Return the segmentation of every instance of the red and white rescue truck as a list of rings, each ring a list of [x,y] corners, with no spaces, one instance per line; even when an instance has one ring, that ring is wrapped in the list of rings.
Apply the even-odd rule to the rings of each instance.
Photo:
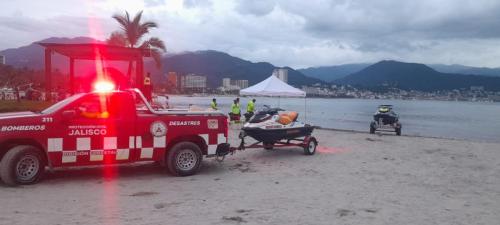
[[[154,161],[166,166],[171,173],[178,176],[192,175],[198,171],[203,156],[216,156],[223,157],[229,153],[227,116],[218,111],[193,111],[188,109],[174,110],[155,110],[137,89],[124,90],[101,91],[77,94],[55,104],[39,113],[27,112],[5,113],[0,114],[0,177],[6,185],[31,184],[38,180],[46,168],[54,168],[129,163],[144,161]]]

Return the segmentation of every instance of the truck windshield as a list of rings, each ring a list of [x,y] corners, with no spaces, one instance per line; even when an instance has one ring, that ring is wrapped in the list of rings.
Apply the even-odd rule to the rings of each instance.
[[[64,107],[72,102],[77,99],[81,97],[84,94],[75,94],[77,95],[70,96],[70,97],[58,102],[51,106],[41,112],[41,114],[49,114],[54,112]]]

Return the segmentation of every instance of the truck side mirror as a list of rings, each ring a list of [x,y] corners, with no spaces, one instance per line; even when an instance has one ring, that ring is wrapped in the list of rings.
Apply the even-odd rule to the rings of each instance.
[[[76,110],[66,110],[62,112],[62,116],[63,120],[68,120],[73,119],[76,115]]]

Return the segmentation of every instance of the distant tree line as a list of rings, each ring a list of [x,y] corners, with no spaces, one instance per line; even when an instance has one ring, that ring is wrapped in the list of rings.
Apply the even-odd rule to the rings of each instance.
[[[32,88],[39,89],[43,89],[45,83],[43,70],[38,70],[30,69],[26,67],[22,68],[17,68],[10,65],[4,65],[0,64],[0,88],[14,88],[18,87],[22,89],[31,84]],[[62,73],[57,69],[51,74],[57,79],[53,79],[54,87],[64,88],[68,86],[68,75]]]

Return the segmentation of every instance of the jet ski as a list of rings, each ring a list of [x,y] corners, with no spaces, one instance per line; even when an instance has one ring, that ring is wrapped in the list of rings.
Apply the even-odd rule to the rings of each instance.
[[[314,126],[297,121],[298,113],[293,111],[287,112],[280,108],[272,108],[266,105],[263,110],[259,111],[253,116],[250,119],[242,128],[242,133],[240,134],[240,138],[247,136],[251,137],[265,145],[271,145],[282,140],[291,140],[306,136],[310,136],[314,128]]]
[[[370,133],[375,133],[376,130],[391,131],[396,132],[397,135],[401,135],[401,131],[402,125],[399,121],[399,116],[393,110],[393,106],[391,105],[379,105],[377,110],[373,116],[373,120],[370,124]]]

